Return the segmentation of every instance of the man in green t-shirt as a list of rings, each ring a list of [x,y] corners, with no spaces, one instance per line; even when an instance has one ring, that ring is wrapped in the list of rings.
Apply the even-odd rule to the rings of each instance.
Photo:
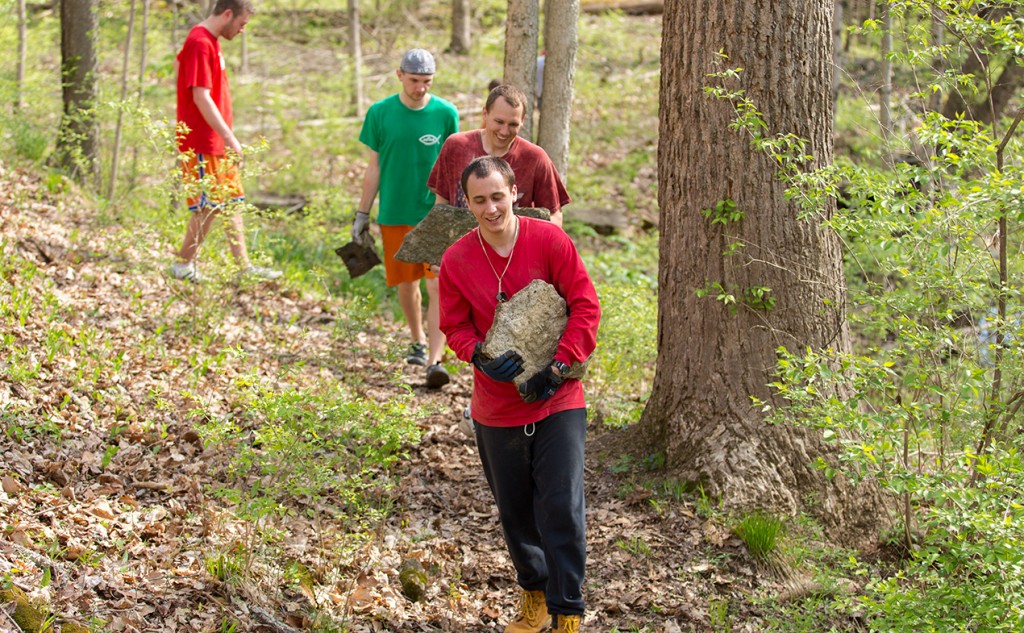
[[[426,216],[434,204],[435,196],[425,184],[444,141],[458,130],[458,112],[452,104],[429,93],[435,71],[435,60],[427,50],[413,49],[406,52],[396,73],[402,87],[400,92],[373,104],[367,113],[358,139],[370,149],[359,205],[353,225],[353,238],[357,240],[369,222],[369,212],[378,193],[380,197],[377,221],[381,230],[387,286],[397,286],[399,301],[410,330],[412,340],[406,360],[410,364],[426,366],[426,382],[429,388],[441,388],[451,380],[440,362],[445,348],[445,338],[439,327],[438,280],[426,264],[411,264],[394,260],[394,256],[407,233]],[[428,301],[426,333],[422,325],[420,278],[425,278]]]

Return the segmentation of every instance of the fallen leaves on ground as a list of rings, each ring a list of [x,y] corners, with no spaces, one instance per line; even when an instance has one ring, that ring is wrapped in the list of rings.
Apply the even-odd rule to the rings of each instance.
[[[301,629],[364,631],[499,631],[514,612],[519,598],[493,504],[472,441],[457,424],[469,397],[471,374],[464,366],[442,392],[427,391],[420,369],[402,365],[396,353],[404,337],[400,325],[382,318],[338,328],[347,315],[339,300],[303,296],[282,283],[191,285],[167,279],[163,271],[172,248],[133,224],[104,221],[72,190],[52,194],[33,174],[0,164],[0,333],[4,354],[0,359],[0,520],[0,574],[61,622],[91,623],[107,631],[193,631]],[[352,541],[331,523],[330,515],[296,497],[292,514],[274,524],[275,533],[252,538],[263,527],[241,520],[228,502],[213,496],[230,454],[205,444],[196,429],[197,415],[231,417],[240,405],[228,400],[232,382],[244,377],[278,390],[345,380],[363,397],[385,401],[411,388],[423,435],[400,466],[393,511]],[[711,631],[708,600],[733,600],[733,631],[758,630],[742,600],[760,585],[738,544],[719,526],[709,526],[681,501],[656,505],[631,494],[602,451],[591,449],[587,465],[588,569],[586,630]],[[217,580],[209,564],[253,544],[269,544],[266,552],[248,552],[249,565],[230,583]],[[400,569],[411,561],[427,577],[420,601],[412,602],[401,592]],[[322,616],[345,628],[327,629]],[[592,427],[595,440],[607,431]]]

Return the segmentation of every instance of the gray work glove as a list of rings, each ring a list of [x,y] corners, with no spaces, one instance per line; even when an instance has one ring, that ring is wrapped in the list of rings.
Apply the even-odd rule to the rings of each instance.
[[[360,242],[362,234],[369,231],[369,212],[357,211],[352,227],[352,235],[353,241]]]

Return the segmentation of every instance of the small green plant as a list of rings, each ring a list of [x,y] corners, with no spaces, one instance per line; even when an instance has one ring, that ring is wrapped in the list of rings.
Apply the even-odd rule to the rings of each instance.
[[[207,572],[218,581],[226,583],[236,583],[242,579],[246,566],[246,562],[243,556],[238,552],[220,552],[205,559],[205,567]]]
[[[707,220],[708,218],[712,225],[724,225],[741,221],[745,218],[745,212],[739,209],[733,200],[729,199],[724,199],[716,202],[714,206],[710,208],[702,209],[701,212]]]
[[[755,511],[744,515],[735,529],[735,533],[741,538],[754,558],[761,560],[766,560],[778,550],[779,544],[785,532],[785,523],[783,519],[763,511]]]
[[[732,619],[730,613],[730,602],[728,598],[722,597],[716,597],[709,599],[708,604],[709,618],[712,629],[716,633],[731,633]]]
[[[646,558],[651,555],[651,549],[641,536],[634,536],[627,539],[620,539],[616,541],[615,546],[632,555]]]

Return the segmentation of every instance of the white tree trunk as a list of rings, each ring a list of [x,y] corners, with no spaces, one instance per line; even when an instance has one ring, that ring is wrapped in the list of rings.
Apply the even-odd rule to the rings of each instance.
[[[508,0],[504,68],[504,82],[516,86],[528,96],[524,120],[519,135],[532,140],[533,99],[529,98],[535,91],[539,25],[539,0]]]
[[[540,105],[540,117],[537,136],[539,145],[546,151],[561,176],[565,179],[568,164],[571,115],[574,89],[575,59],[577,47],[577,25],[579,14],[579,0],[545,0],[544,38],[546,55],[543,82],[543,95]]]

